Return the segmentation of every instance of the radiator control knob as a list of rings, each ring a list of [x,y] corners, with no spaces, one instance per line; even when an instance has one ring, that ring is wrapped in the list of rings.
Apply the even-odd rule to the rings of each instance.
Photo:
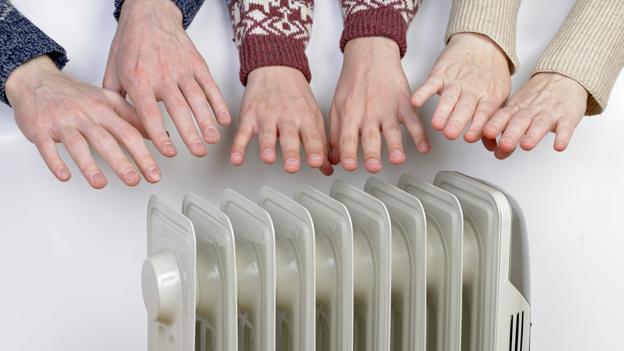
[[[169,250],[163,250],[157,254],[146,259],[143,264],[142,269],[142,287],[144,303],[149,317],[152,320],[163,323],[168,324],[174,321],[178,307],[182,298],[182,289],[180,275],[175,254]]]

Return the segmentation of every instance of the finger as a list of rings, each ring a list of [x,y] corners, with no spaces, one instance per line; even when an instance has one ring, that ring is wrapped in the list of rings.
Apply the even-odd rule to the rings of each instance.
[[[432,121],[432,125],[435,130],[441,131],[445,128],[447,121],[450,115],[458,101],[461,95],[461,87],[457,84],[453,84],[455,83],[445,85],[441,96],[433,116]]]
[[[122,118],[135,128],[145,139],[149,137],[137,112],[127,101],[116,93],[113,93],[112,101],[113,108],[117,115]]]
[[[68,168],[64,162],[59,155],[56,145],[52,138],[47,138],[38,140],[35,144],[40,154],[48,167],[58,180],[65,182],[71,178],[71,174]]]
[[[499,141],[499,147],[502,151],[507,153],[510,152],[516,148],[520,140],[529,127],[532,119],[534,115],[530,110],[523,109],[511,117],[511,118],[506,128]]]
[[[493,152],[497,149],[498,145],[497,144],[497,140],[495,139],[485,137],[481,137],[483,138],[481,139],[484,146],[488,151]]]
[[[382,130],[384,138],[385,139],[388,153],[388,157],[389,161],[393,164],[402,164],[405,160],[405,154],[403,146],[401,129],[399,125],[396,121],[387,122],[382,125]]]
[[[299,132],[303,146],[307,159],[308,165],[313,168],[318,168],[323,165],[325,157],[322,133],[319,131],[318,127],[314,121],[314,117],[310,117],[304,119]],[[318,116],[317,118],[322,118],[322,116]]]
[[[234,166],[240,166],[244,162],[246,150],[249,143],[254,133],[254,128],[250,124],[246,123],[241,123],[237,132],[234,138],[231,150],[230,161]],[[244,120],[253,120],[252,116],[246,116],[241,119]]]
[[[556,135],[554,143],[554,149],[560,152],[564,151],[568,146],[578,122],[565,118],[561,118],[557,124],[556,129]]]
[[[284,169],[289,173],[294,173],[299,171],[300,167],[300,143],[299,134],[294,124],[290,123],[284,123],[278,126],[279,138],[282,155],[284,162]]]
[[[422,106],[430,97],[437,93],[443,88],[444,84],[442,79],[436,76],[430,76],[414,93],[411,99],[412,104],[418,107]]]
[[[420,120],[418,116],[414,110],[410,107],[404,107],[400,112],[402,120],[412,139],[417,150],[422,154],[427,154],[431,149],[431,145],[429,140],[425,133],[424,129]]]
[[[97,165],[90,151],[87,141],[78,131],[73,130],[63,133],[60,139],[70,155],[81,171],[84,176],[92,187],[96,189],[100,189],[105,187],[107,183],[107,179]]]
[[[210,105],[219,123],[223,125],[229,125],[232,119],[227,106],[219,88],[210,73],[206,65],[205,69],[200,69],[196,74],[196,78],[199,84],[202,88],[210,103]]]
[[[330,120],[329,143],[329,159],[331,164],[335,165],[339,163],[341,158],[340,157],[340,122],[338,114],[336,107],[332,104],[330,112]]]
[[[104,127],[124,148],[128,151],[143,175],[148,182],[155,183],[159,181],[161,177],[161,172],[155,160],[146,145],[140,133],[127,122],[118,118],[109,118],[107,121],[102,123]]]
[[[204,157],[207,153],[207,149],[198,132],[192,116],[191,110],[177,86],[169,89],[163,99],[165,106],[175,125],[182,139],[191,153],[197,157]]]
[[[220,134],[217,128],[217,122],[204,92],[195,80],[188,79],[180,83],[180,89],[189,105],[190,106],[200,131],[206,143],[210,144],[214,144],[218,142],[220,138]]]
[[[468,94],[463,94],[456,105],[449,118],[444,129],[444,134],[447,139],[454,140],[458,138],[465,129],[467,125],[474,115],[478,100],[475,96]]]
[[[111,68],[111,64],[107,64],[102,84],[102,87],[106,89],[111,90],[123,96],[125,96],[122,85],[116,74],[114,74]]]
[[[380,160],[381,137],[380,134],[379,126],[375,124],[372,124],[365,127],[362,131],[361,141],[365,165],[366,170],[372,173],[376,173],[380,171],[382,166]]]
[[[323,161],[319,169],[323,175],[329,176],[333,174],[333,167],[330,161],[329,149],[329,145],[327,141],[327,136],[324,123],[325,124],[323,116],[319,110],[318,114],[317,121],[316,119],[317,130],[319,130],[322,146],[322,151]]]
[[[488,121],[500,106],[501,105],[495,102],[495,101],[488,98],[482,98],[479,102],[477,106],[471,123],[464,137],[467,142],[473,143],[479,140],[483,135],[483,129]]]
[[[143,84],[131,88],[128,93],[135,107],[149,137],[161,154],[167,157],[172,157],[176,155],[177,151],[164,127],[162,116],[159,110],[152,88],[148,85]]]
[[[512,155],[515,151],[516,150],[515,148],[510,151],[506,151],[502,150],[499,146],[494,152],[495,157],[500,160],[503,160],[507,158]]]
[[[275,148],[277,137],[277,129],[275,124],[272,120],[264,123],[260,128],[259,137],[259,141],[260,157],[264,162],[271,164],[276,161],[276,153]]]
[[[348,171],[353,171],[357,169],[357,154],[359,135],[358,126],[349,124],[343,122],[340,128],[339,146],[340,152],[340,161],[343,168]],[[346,118],[343,120],[354,120],[350,118]]]
[[[498,137],[505,129],[511,117],[521,109],[518,106],[514,105],[505,107],[496,111],[490,120],[486,124],[483,130],[483,135],[490,139],[494,139]]]
[[[524,150],[528,151],[533,149],[545,136],[548,132],[553,130],[554,124],[554,120],[546,114],[542,113],[534,117],[528,130],[521,140],[520,145]]]
[[[81,130],[82,134],[85,136],[89,143],[102,157],[105,161],[123,182],[129,186],[136,186],[140,181],[140,177],[132,164],[123,152],[115,139],[103,128],[99,126],[89,126]]]

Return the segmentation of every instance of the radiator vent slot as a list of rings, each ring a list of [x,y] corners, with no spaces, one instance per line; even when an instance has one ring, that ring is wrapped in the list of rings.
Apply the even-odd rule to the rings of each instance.
[[[510,315],[509,343],[509,351],[524,351],[523,347],[525,323],[525,313],[526,312],[522,311],[515,314]]]

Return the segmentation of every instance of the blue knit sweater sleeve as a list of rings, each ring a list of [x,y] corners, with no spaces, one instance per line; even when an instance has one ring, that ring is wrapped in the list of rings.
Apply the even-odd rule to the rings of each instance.
[[[183,26],[186,30],[191,23],[193,19],[203,4],[204,0],[171,0],[174,1],[181,11],[183,16]],[[122,6],[125,0],[115,0],[115,6],[114,17],[118,20],[120,15]]]
[[[25,17],[7,0],[0,0],[0,100],[9,105],[5,92],[5,84],[11,72],[21,65],[34,58],[47,54],[55,63],[59,68],[63,68],[68,60],[64,49]]]

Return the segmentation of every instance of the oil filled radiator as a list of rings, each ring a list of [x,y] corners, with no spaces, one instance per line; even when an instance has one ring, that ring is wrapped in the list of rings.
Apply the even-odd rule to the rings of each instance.
[[[143,296],[148,316],[148,351],[155,351],[463,351],[526,351],[530,349],[529,263],[524,223],[519,207],[509,195],[491,184],[454,172],[440,172],[432,185],[408,175],[401,176],[397,187],[373,177],[368,180],[363,191],[340,180],[334,182],[328,195],[306,185],[299,185],[292,198],[264,186],[254,202],[231,190],[224,191],[219,209],[191,192],[185,196],[181,211],[174,210],[154,196],[149,200],[147,256],[142,269]]]

